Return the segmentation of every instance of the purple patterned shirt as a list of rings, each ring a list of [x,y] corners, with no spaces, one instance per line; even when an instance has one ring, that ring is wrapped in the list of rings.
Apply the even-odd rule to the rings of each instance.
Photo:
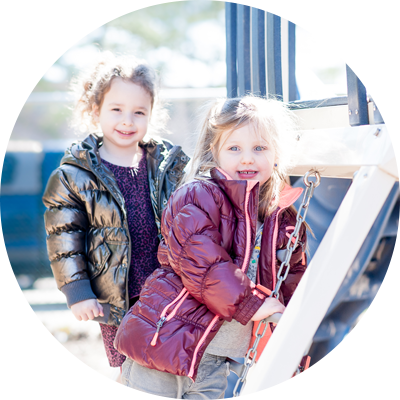
[[[128,291],[130,299],[139,295],[142,286],[147,278],[154,270],[160,266],[157,258],[157,252],[159,241],[157,236],[158,232],[156,227],[153,209],[151,204],[147,170],[145,149],[143,155],[137,167],[128,167],[118,166],[102,160],[103,164],[111,170],[115,177],[119,188],[124,198],[126,207],[129,231],[131,239],[131,262],[128,277]],[[113,344],[117,327],[100,324],[103,339],[107,356],[111,367],[116,367],[121,366],[125,359],[125,356],[121,355],[114,349]]]

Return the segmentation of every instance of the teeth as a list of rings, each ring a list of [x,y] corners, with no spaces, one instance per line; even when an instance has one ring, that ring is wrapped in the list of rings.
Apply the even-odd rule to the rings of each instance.
[[[239,171],[240,174],[252,174],[256,173],[256,171]]]

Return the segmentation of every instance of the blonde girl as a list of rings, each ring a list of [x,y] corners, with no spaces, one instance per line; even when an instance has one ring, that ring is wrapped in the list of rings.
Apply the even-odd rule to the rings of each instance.
[[[211,105],[203,121],[191,167],[183,184],[171,197],[162,218],[162,240],[157,254],[161,265],[146,281],[138,301],[124,318],[117,333],[115,345],[119,352],[127,356],[122,368],[122,381],[126,385],[139,390],[172,398],[212,399],[225,397],[230,357],[244,357],[251,341],[253,323],[277,312],[283,312],[306,268],[306,229],[302,227],[299,235],[300,241],[292,255],[290,273],[281,286],[279,300],[269,296],[276,284],[276,277],[280,262],[276,256],[278,250],[285,249],[296,222],[296,213],[292,205],[301,194],[302,188],[294,189],[287,185],[288,149],[285,145],[285,138],[294,132],[294,118],[282,102],[251,96],[240,98],[218,100]]]

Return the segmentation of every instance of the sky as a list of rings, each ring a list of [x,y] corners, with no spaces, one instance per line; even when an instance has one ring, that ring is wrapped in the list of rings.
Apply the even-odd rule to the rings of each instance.
[[[344,0],[327,1],[313,0],[297,0],[296,61],[297,80],[302,99],[312,99],[346,94],[345,53],[344,8]],[[202,61],[186,57],[178,51],[165,46],[146,53],[146,58],[151,65],[164,64],[162,82],[169,87],[197,87],[224,86],[226,77],[225,54],[225,34],[224,17],[223,12],[218,21],[205,21],[194,25],[189,32],[196,53]],[[71,11],[69,15],[55,11],[52,0],[23,0],[20,19],[23,24],[31,29],[37,39],[45,41],[61,51],[66,62],[78,69],[87,66],[98,51],[97,46],[81,46],[85,39],[77,33],[59,27],[66,26],[73,29],[74,25],[87,25],[86,34],[90,37],[96,37],[100,28],[93,19],[93,15]],[[392,45],[393,85],[399,87],[399,37],[397,16],[398,12],[398,1],[391,0],[393,18],[392,23]],[[365,24],[366,76],[367,92],[372,92],[372,76],[370,62],[370,2],[364,1]],[[125,42],[127,51],[135,51],[135,42],[131,36],[118,29],[111,29],[107,32],[106,39],[109,43],[118,43],[123,47]],[[58,65],[52,64],[43,69],[43,76],[50,81],[57,82],[65,79],[66,71]],[[45,25],[37,24],[38,20],[45,15],[49,15]],[[31,54],[31,58],[35,59],[35,54]]]
[[[183,56],[182,54],[166,46],[146,52],[146,59],[152,66],[160,63],[167,64],[163,74],[163,81],[170,87],[197,87],[220,86],[225,83],[225,33],[224,18],[222,14],[219,21],[206,21],[195,24],[190,30],[189,34],[198,57],[209,62],[203,62]],[[87,25],[86,35],[91,39],[97,36],[99,27],[89,11],[86,15],[79,12],[72,11],[69,15],[56,10],[51,0],[23,0],[21,9],[20,20],[22,24],[30,29],[36,38],[60,50],[65,61],[79,69],[83,68],[89,64],[98,51],[97,46],[82,46],[85,40],[76,30],[76,34],[69,29],[62,29],[66,25],[66,21],[70,21],[67,27]],[[111,44],[116,43],[128,51],[135,51],[135,47],[139,47],[132,36],[123,31],[114,28],[107,31],[106,41]],[[66,71],[55,64],[44,69],[44,78],[55,82],[65,79]],[[37,21],[42,19],[44,15],[49,15],[45,25],[38,24]],[[216,52],[219,56],[219,60],[215,61]]]
[[[296,35],[296,58],[297,80],[300,85],[306,85],[311,78],[315,92],[326,91],[339,95],[345,95],[347,91],[346,74],[344,10],[344,0],[325,1],[315,0],[297,0],[297,8],[298,19]],[[370,1],[364,1],[364,33],[365,67],[367,94],[372,92],[371,45],[371,10]],[[398,14],[398,0],[391,0],[392,20],[392,55],[393,87],[399,87],[399,37]]]

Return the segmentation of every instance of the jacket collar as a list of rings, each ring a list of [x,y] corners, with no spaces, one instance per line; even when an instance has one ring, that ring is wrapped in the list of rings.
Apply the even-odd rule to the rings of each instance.
[[[213,168],[210,172],[211,177],[226,194],[231,201],[235,209],[238,210],[238,209],[245,213],[245,204],[246,192],[251,192],[249,197],[253,198],[258,208],[258,199],[259,183],[258,181],[244,180],[233,180],[226,172],[219,168]]]
[[[249,190],[253,191],[254,188],[258,195],[259,181],[253,180],[233,180],[226,172],[219,168],[213,168],[210,173],[212,179],[217,182],[220,187],[224,190],[236,207],[244,208],[244,205],[243,201],[248,183],[246,182],[251,182],[249,186]],[[278,206],[279,209],[283,209],[292,205],[299,197],[303,191],[301,187],[293,188],[290,185],[286,184],[281,191]]]
[[[71,164],[78,165],[86,169],[91,170],[91,166],[94,165],[95,166],[101,163],[100,156],[98,152],[98,148],[100,147],[101,139],[93,134],[89,134],[84,140],[72,143],[72,144],[66,151],[61,161],[61,165],[66,163]]]
[[[287,184],[286,183],[280,194],[280,197],[278,205],[279,208],[286,208],[292,205],[300,196],[304,189],[300,188],[301,187],[294,188]]]
[[[150,187],[150,195],[153,207],[155,211],[157,227],[161,218],[162,207],[161,202],[161,192],[167,190],[172,191],[173,183],[163,185],[163,180],[167,170],[175,176],[180,177],[189,159],[184,153],[180,146],[174,146],[172,143],[165,139],[150,138],[149,140],[139,145],[146,150],[148,176]],[[114,176],[111,172],[101,161],[99,150],[102,144],[103,138],[95,134],[89,134],[84,140],[72,143],[71,147],[67,149],[61,161],[61,164],[69,164],[77,166],[87,170],[96,175],[105,186],[109,190],[125,212],[124,205],[124,200]]]
[[[80,165],[80,166],[90,170],[101,164],[101,158],[99,152],[99,148],[101,147],[103,138],[91,133],[86,138],[81,141],[74,142],[66,151],[61,161],[61,164],[67,163]],[[139,145],[144,148],[149,155],[155,159],[164,158],[165,154],[168,150],[164,142],[152,138],[145,142]]]

